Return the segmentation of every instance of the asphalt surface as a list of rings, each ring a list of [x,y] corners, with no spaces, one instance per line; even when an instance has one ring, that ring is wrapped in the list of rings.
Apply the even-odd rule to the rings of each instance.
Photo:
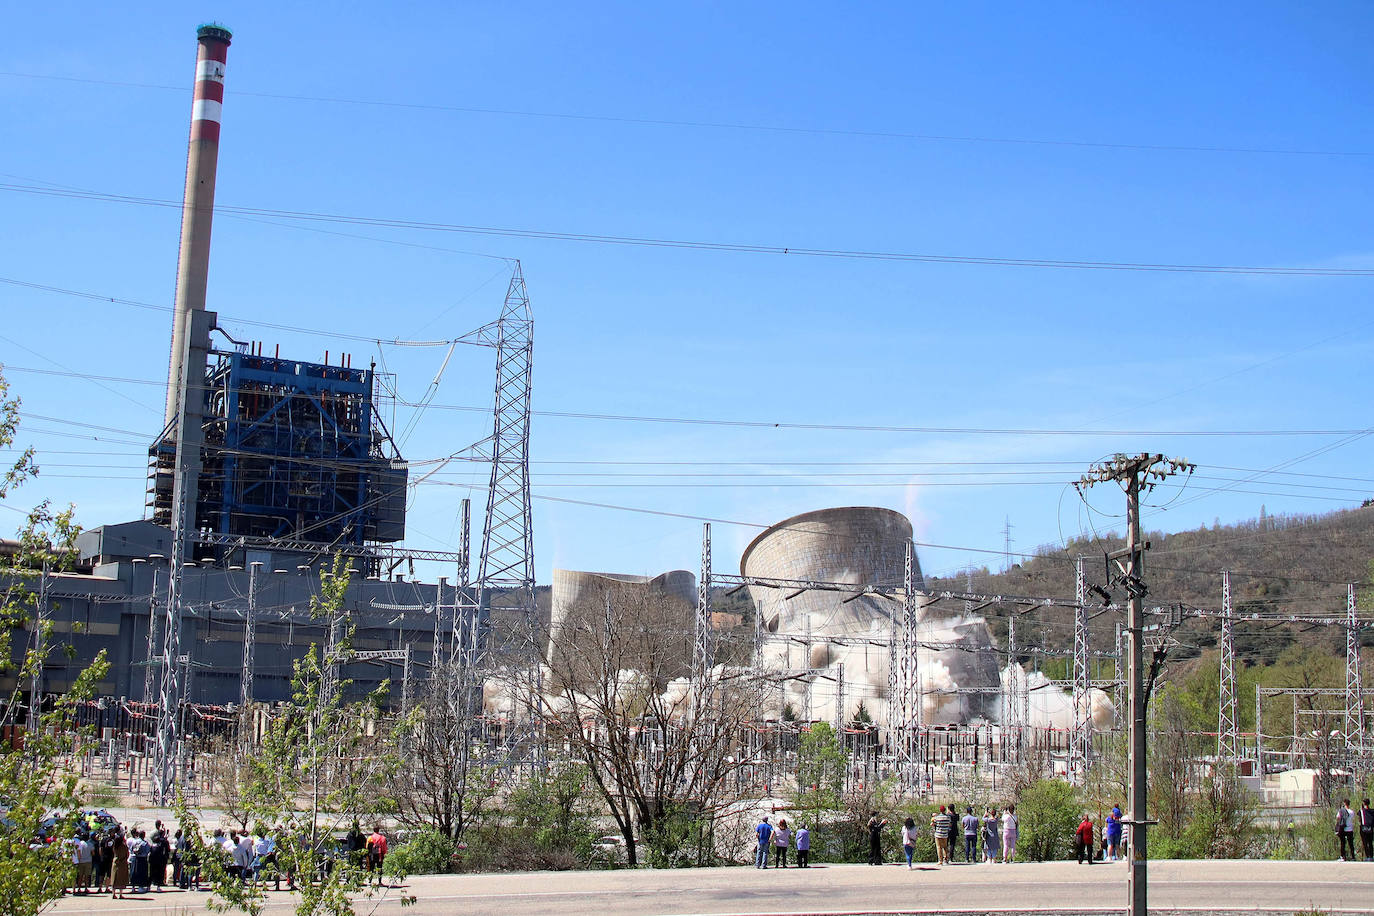
[[[978,913],[1096,914],[1125,912],[1128,871],[1123,863],[1084,865],[1058,863],[921,867],[909,871],[904,865],[879,866],[845,865],[763,871],[748,867],[699,869],[551,872],[417,877],[370,900],[359,900],[357,912],[433,916],[456,913],[501,916],[691,916],[892,913]],[[1330,913],[1374,913],[1374,864],[1248,861],[1162,861],[1150,863],[1150,905],[1153,913],[1293,913],[1314,908]],[[205,893],[167,891],[118,901],[96,896],[64,898],[51,913],[174,914],[208,912]],[[267,913],[289,913],[293,898],[289,893],[270,893]],[[402,907],[402,896],[414,895],[414,904]]]

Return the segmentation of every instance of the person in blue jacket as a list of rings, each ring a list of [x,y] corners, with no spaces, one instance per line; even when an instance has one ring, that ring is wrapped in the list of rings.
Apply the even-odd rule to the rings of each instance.
[[[1120,807],[1115,805],[1106,820],[1106,861],[1116,861],[1120,856],[1120,847],[1122,832],[1122,813]]]
[[[756,827],[757,842],[755,868],[768,868],[768,852],[773,830],[766,815]]]

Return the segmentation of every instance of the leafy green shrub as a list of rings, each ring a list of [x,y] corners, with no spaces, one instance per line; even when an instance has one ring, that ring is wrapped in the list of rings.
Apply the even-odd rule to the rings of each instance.
[[[388,875],[411,875],[447,873],[452,870],[454,854],[457,850],[453,841],[440,832],[428,828],[411,835],[391,849],[385,861],[385,869]]]
[[[1297,851],[1297,858],[1320,861],[1331,861],[1339,856],[1339,842],[1334,830],[1334,816],[1323,810],[1296,821]]]
[[[587,768],[574,764],[569,764],[530,777],[513,791],[506,806],[515,823],[501,838],[503,847],[515,840],[520,848],[507,850],[504,856],[509,862],[529,854],[534,860],[528,867],[562,870],[573,868],[589,860],[596,827],[594,803],[587,790]]]
[[[1066,782],[1056,779],[1045,779],[1032,784],[1021,793],[1017,805],[1019,831],[1017,855],[1033,861],[1044,861],[1067,857],[1072,846],[1074,832],[1080,820],[1082,809],[1075,797],[1073,788]]]

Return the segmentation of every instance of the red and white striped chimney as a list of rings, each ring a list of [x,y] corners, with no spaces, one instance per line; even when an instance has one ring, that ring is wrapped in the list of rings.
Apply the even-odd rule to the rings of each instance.
[[[224,80],[227,52],[232,36],[228,29],[218,24],[208,24],[198,27],[198,49],[181,232],[165,419],[169,424],[178,411],[180,387],[183,383],[183,362],[191,312],[205,309],[222,103],[224,96]]]

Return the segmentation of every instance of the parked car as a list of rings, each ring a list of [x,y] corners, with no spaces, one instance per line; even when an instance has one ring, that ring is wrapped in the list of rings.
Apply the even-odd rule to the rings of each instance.
[[[598,837],[593,841],[591,858],[593,863],[614,866],[628,864],[628,851],[624,837],[618,834]]]

